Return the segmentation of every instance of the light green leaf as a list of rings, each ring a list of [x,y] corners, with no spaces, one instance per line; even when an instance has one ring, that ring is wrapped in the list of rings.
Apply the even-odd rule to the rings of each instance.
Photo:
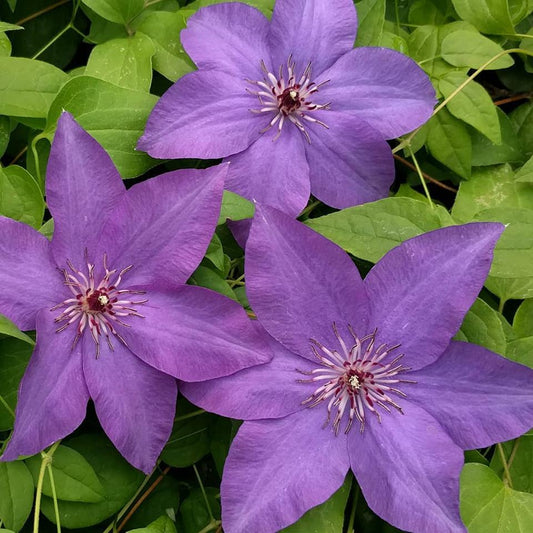
[[[100,16],[114,23],[125,24],[129,23],[132,19],[142,11],[144,6],[144,0],[82,0],[82,2]]]
[[[17,30],[22,30],[25,29],[21,26],[1,21],[0,22],[0,32],[3,32]]]
[[[473,130],[471,137],[472,141],[472,166],[483,166],[492,165],[509,162],[523,162],[525,158],[520,142],[514,127],[509,118],[501,109],[497,108],[497,113],[500,125],[502,140],[501,144],[495,144],[483,135]]]
[[[441,50],[440,52],[443,27],[431,25],[425,25],[417,28],[410,34],[408,40],[409,54],[424,70],[431,78],[437,78],[446,73],[450,70],[450,65],[441,58]]]
[[[0,395],[3,401],[0,400],[0,431],[5,431],[11,429],[14,421],[13,414],[15,410],[20,381],[23,375],[32,352],[33,346],[27,342],[23,342],[15,338],[5,338],[0,340]],[[8,410],[4,402],[9,408]]]
[[[85,72],[86,76],[92,76],[109,82],[121,87],[134,90],[149,92],[152,79],[152,57],[155,52],[155,47],[150,38],[137,31],[134,36],[122,39],[114,39],[94,47],[89,58]]]
[[[228,2],[228,0],[196,0],[189,4],[184,8],[181,11],[184,15],[189,16],[196,11],[202,7]],[[247,4],[252,6],[258,9],[264,13],[267,17],[271,17],[275,0],[247,0]],[[241,1],[239,0],[229,0],[230,2]]]
[[[45,205],[40,188],[32,176],[24,168],[13,165],[5,168],[0,168],[0,214],[9,217],[37,228],[41,226],[44,213]]]
[[[500,125],[496,107],[493,103],[491,97],[483,87],[477,83],[471,81],[458,92],[447,104],[447,108],[453,116],[467,123],[475,128],[491,140],[494,144],[501,144],[501,136]],[[439,90],[446,99],[467,80],[467,76],[459,72],[451,71],[439,80]]]
[[[235,193],[224,190],[220,215],[217,224],[218,225],[225,223],[227,219],[235,221],[251,218],[254,216],[255,207],[253,203]]]
[[[507,349],[505,354],[507,358],[521,364],[528,366],[529,368],[533,368],[533,336],[529,336],[513,340],[508,343]]]
[[[32,478],[26,466],[20,461],[8,463],[0,463],[0,518],[6,528],[16,531],[20,530],[26,521],[32,509],[34,489]]]
[[[503,51],[503,48],[490,39],[475,31],[461,29],[449,34],[443,39],[441,51],[443,59],[452,65],[459,67],[479,68],[491,59]],[[486,67],[486,70],[494,70],[508,68],[514,64],[513,58],[507,54],[499,58]]]
[[[362,0],[356,3],[358,19],[358,25],[356,42],[356,46],[377,46],[380,44],[385,17],[385,8],[386,4],[385,0]]]
[[[476,463],[470,463],[464,466],[461,476],[461,516],[470,533],[528,533],[533,530],[533,494],[515,491],[504,484],[492,469],[484,465]]]
[[[81,454],[67,446],[60,445],[53,454],[52,468],[57,498],[61,500],[68,501],[93,503],[103,501],[106,493],[93,468]],[[33,477],[35,484],[37,482],[41,465],[41,456],[38,454],[25,461]],[[43,494],[52,498],[53,494],[49,476],[46,474],[43,485]]]
[[[32,345],[36,343],[27,335],[19,330],[17,326],[4,315],[0,315],[0,334],[5,335],[16,338]]]
[[[513,329],[517,337],[524,337],[533,336],[533,299],[529,299],[522,302],[515,314],[513,322]]]
[[[375,263],[387,252],[404,241],[415,236],[441,227],[442,223],[438,212],[442,207],[431,209],[427,203],[404,197],[392,197],[345,209],[341,211],[313,219],[308,219],[305,223],[313,229],[337,244],[356,257]]]
[[[287,528],[283,529],[281,533],[313,533],[336,532],[340,533],[343,531],[344,513],[350,491],[352,476],[348,475],[342,486],[327,500],[323,503],[309,510],[295,523]]]
[[[158,163],[144,153],[135,149],[137,141],[144,129],[147,118],[157,100],[156,96],[142,92],[123,88],[102,80],[87,76],[79,76],[67,82],[54,101],[50,109],[45,134],[49,134],[55,129],[58,118],[63,110],[71,112],[76,119],[108,152],[123,178],[127,178],[139,176]]]
[[[489,276],[484,284],[490,291],[501,299],[505,301],[512,299],[516,299],[533,298],[533,277],[512,279],[500,278]]]
[[[378,46],[392,49],[400,52],[406,55],[410,54],[409,53],[409,48],[405,39],[402,37],[392,32],[387,31],[383,31],[383,32]]]
[[[469,222],[481,211],[492,208],[500,207],[533,209],[533,185],[518,182],[510,165],[506,164],[500,166],[478,169],[474,170],[471,177],[468,181],[461,182],[452,211],[453,218],[461,223]]]
[[[217,234],[214,234],[206,252],[205,256],[218,270],[223,271],[225,264],[224,253],[222,243],[219,238]]]
[[[100,434],[84,433],[78,437],[72,438],[66,442],[69,448],[73,449],[82,455],[94,470],[104,490],[104,500],[97,503],[71,502],[62,500],[58,500],[61,526],[70,529],[77,529],[97,524],[110,517],[123,507],[135,492],[144,478],[144,474],[128,464],[107,438]],[[43,496],[41,509],[46,518],[55,524],[55,516],[53,500],[47,496]]]
[[[491,308],[487,303],[480,299],[476,300],[464,318],[463,323],[455,339],[468,342],[482,346],[494,352],[505,355],[507,343],[501,320],[498,312]]]
[[[480,32],[491,34],[514,34],[514,26],[510,14],[508,6],[508,0],[452,0],[454,6],[460,18],[473,24]]]
[[[176,533],[176,528],[174,522],[167,516],[162,516],[156,520],[147,526],[147,527],[130,530],[129,529],[129,533]]]
[[[533,184],[533,155],[517,172],[515,178],[517,182],[529,183]]]
[[[0,114],[19,117],[31,117],[42,118],[46,117],[51,104],[63,84],[67,81],[68,77],[64,72],[50,64],[41,61],[15,57],[0,57],[0,71],[2,75],[0,79]]]
[[[235,294],[224,278],[220,273],[205,266],[200,265],[191,276],[189,279],[189,284],[205,287],[220,293],[238,302],[238,300]]]
[[[195,65],[184,50],[180,40],[180,31],[186,27],[186,19],[182,12],[179,11],[175,13],[167,12],[154,12],[145,17],[138,27],[138,30],[149,36],[152,40],[155,46],[155,54],[153,58],[153,68],[158,72],[170,80],[175,81],[187,73],[195,70]]]
[[[472,150],[470,135],[464,124],[453,116],[445,109],[441,109],[438,113],[431,118],[428,123],[428,130],[427,145],[431,154],[436,159],[459,175],[464,178],[468,178],[471,172]]]
[[[11,42],[5,33],[0,33],[0,57],[8,57],[10,56],[12,51],[12,47]]]

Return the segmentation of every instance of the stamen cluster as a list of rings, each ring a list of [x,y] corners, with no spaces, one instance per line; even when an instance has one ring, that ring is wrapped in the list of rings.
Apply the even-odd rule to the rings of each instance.
[[[269,71],[262,60],[261,67],[265,75],[263,81],[248,80],[248,82],[258,86],[260,90],[256,91],[247,91],[257,96],[262,107],[252,111],[256,113],[275,113],[274,117],[266,128],[261,131],[262,134],[277,123],[278,131],[273,140],[279,139],[283,125],[287,119],[298,128],[310,143],[309,135],[305,128],[303,121],[319,124],[324,127],[329,128],[325,123],[308,115],[309,112],[329,108],[330,103],[324,104],[315,104],[310,101],[310,96],[317,92],[321,86],[329,82],[329,79],[317,85],[311,79],[311,62],[307,65],[301,77],[297,80],[294,70],[295,65],[290,55],[287,64],[287,78],[285,79],[283,73],[283,65],[279,69],[278,77]]]
[[[348,329],[355,342],[349,350],[334,324],[333,329],[342,351],[328,349],[318,341],[311,339],[313,352],[323,367],[315,369],[307,373],[311,378],[302,382],[326,382],[302,403],[314,407],[328,399],[326,427],[330,422],[332,410],[337,408],[332,424],[336,435],[338,433],[345,410],[349,408],[347,426],[344,433],[349,433],[355,418],[360,422],[360,432],[364,431],[367,409],[381,422],[381,415],[377,408],[378,406],[390,413],[390,405],[403,414],[401,407],[390,397],[391,392],[401,397],[407,397],[402,391],[392,386],[398,383],[415,383],[409,380],[398,379],[398,375],[411,369],[398,364],[404,354],[399,355],[389,362],[385,362],[389,355],[401,345],[388,346],[384,343],[375,348],[377,330],[362,338],[358,338],[349,324]]]
[[[87,261],[87,275],[73,266],[71,262],[67,261],[70,272],[66,269],[62,270],[65,285],[69,288],[74,297],[65,300],[51,309],[65,308],[60,315],[55,318],[55,323],[66,322],[55,331],[61,332],[74,322],[78,321],[77,330],[72,347],[74,347],[85,330],[87,326],[96,345],[96,356],[98,357],[100,349],[100,336],[104,335],[110,349],[113,350],[110,334],[116,336],[123,344],[127,346],[126,340],[117,332],[115,325],[119,324],[125,327],[132,327],[121,319],[124,317],[133,316],[144,318],[134,307],[146,303],[148,299],[138,300],[132,300],[129,295],[140,294],[145,294],[145,291],[122,289],[118,289],[124,275],[131,270],[132,264],[118,272],[118,269],[109,269],[107,265],[107,257],[104,253],[103,262],[105,274],[100,282],[96,284],[94,273],[95,265]]]

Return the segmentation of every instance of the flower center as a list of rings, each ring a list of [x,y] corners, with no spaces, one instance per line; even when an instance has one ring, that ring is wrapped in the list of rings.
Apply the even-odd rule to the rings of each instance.
[[[137,311],[136,307],[147,302],[147,299],[139,300],[132,300],[131,295],[145,294],[145,291],[119,289],[123,276],[133,267],[131,265],[121,270],[107,268],[107,257],[104,253],[103,262],[105,274],[98,284],[95,280],[94,274],[95,264],[86,263],[87,275],[73,266],[71,262],[67,261],[68,268],[61,271],[64,277],[64,283],[74,295],[55,306],[51,310],[64,308],[60,315],[55,318],[56,323],[64,322],[55,332],[61,332],[77,321],[77,331],[73,342],[72,349],[76,344],[87,327],[95,343],[97,358],[100,350],[100,337],[104,335],[110,349],[113,350],[111,335],[127,346],[126,342],[116,329],[117,325],[131,327],[129,323],[124,322],[124,318],[130,316],[145,318]]]
[[[414,381],[399,379],[398,375],[410,370],[398,363],[404,356],[401,354],[388,361],[390,354],[401,345],[389,346],[383,344],[375,347],[376,329],[372,334],[359,338],[348,324],[348,329],[355,343],[349,349],[340,335],[334,323],[333,330],[339,342],[341,350],[330,350],[314,339],[311,339],[313,352],[322,366],[306,373],[311,378],[299,381],[306,383],[315,382],[325,382],[316,389],[314,393],[301,403],[313,407],[328,399],[326,427],[331,419],[332,411],[336,410],[332,424],[335,434],[339,433],[340,424],[346,410],[348,410],[348,422],[344,433],[349,433],[355,418],[360,422],[360,432],[364,431],[367,412],[371,412],[381,423],[381,415],[378,408],[390,413],[392,406],[403,414],[401,407],[391,398],[391,394],[406,398],[403,392],[393,385],[400,383],[415,383]]]
[[[309,115],[309,113],[324,109],[329,109],[329,104],[313,104],[310,97],[318,91],[320,87],[331,80],[327,80],[317,84],[311,81],[311,64],[309,63],[303,72],[302,76],[298,79],[294,73],[295,65],[291,57],[288,58],[285,76],[281,65],[277,77],[267,69],[265,63],[261,60],[261,67],[265,75],[262,81],[246,80],[252,84],[258,86],[259,90],[253,91],[246,89],[249,93],[258,97],[261,108],[250,110],[255,113],[270,113],[274,115],[268,126],[260,132],[263,133],[277,124],[278,131],[273,140],[279,138],[284,124],[287,120],[293,123],[302,133],[310,144],[310,137],[304,126],[305,121],[318,124],[324,127],[328,127],[325,123]]]

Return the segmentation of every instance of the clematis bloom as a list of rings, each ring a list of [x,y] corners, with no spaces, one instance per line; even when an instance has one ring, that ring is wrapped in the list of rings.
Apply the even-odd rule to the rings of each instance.
[[[191,17],[181,35],[182,45],[200,70],[183,76],[163,95],[150,116],[138,147],[157,158],[224,158],[232,163],[226,179],[226,188],[259,203],[275,206],[293,216],[303,209],[311,193],[330,206],[341,208],[385,197],[394,178],[393,158],[386,140],[400,136],[418,127],[430,117],[436,95],[427,76],[410,58],[387,48],[353,47],[357,28],[356,11],[352,0],[277,0],[271,22],[253,7],[240,3],[217,4],[203,8]]]
[[[48,162],[46,193],[55,228],[52,242],[25,224],[0,216],[0,310],[23,330],[37,329],[36,347],[20,385],[14,432],[1,460],[10,461],[21,455],[32,455],[72,432],[84,419],[89,397],[94,401],[97,416],[110,439],[129,462],[146,473],[151,471],[170,433],[175,413],[176,379],[195,381],[225,375],[269,359],[268,348],[250,323],[243,309],[235,302],[209,290],[184,284],[204,255],[215,228],[220,208],[226,165],[210,169],[171,172],[136,185],[127,191],[111,160],[101,146],[80,127],[68,113],[61,114]]]
[[[304,225],[271,208],[257,208],[246,250],[246,283],[249,300],[262,326],[270,333],[275,354],[272,362],[191,387],[184,385],[182,392],[194,403],[223,415],[245,420],[233,442],[225,466],[221,488],[223,528],[228,533],[272,533],[291,524],[310,508],[325,501],[341,486],[350,467],[370,507],[391,524],[405,531],[445,533],[466,532],[459,513],[459,477],[463,462],[463,450],[483,447],[518,436],[533,427],[533,371],[478,346],[451,340],[481,288],[490,267],[494,245],[504,227],[494,223],[477,223],[445,228],[410,239],[386,254],[362,280],[352,260],[337,246]]]

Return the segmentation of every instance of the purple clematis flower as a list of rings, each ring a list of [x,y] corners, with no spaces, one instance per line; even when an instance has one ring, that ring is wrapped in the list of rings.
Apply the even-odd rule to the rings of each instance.
[[[37,345],[21,382],[13,436],[1,459],[7,461],[35,453],[72,432],[84,419],[88,400],[92,397],[100,423],[114,444],[131,464],[146,472],[151,471],[171,431],[175,412],[176,378],[190,382],[222,376],[268,360],[269,349],[237,303],[206,289],[184,285],[206,251],[216,224],[221,201],[226,165],[208,169],[171,172],[133,186],[127,191],[108,154],[66,112],[60,117],[48,164],[46,185],[47,203],[56,225],[52,242],[28,226],[0,216],[0,311],[16,323],[21,330],[37,330]]]
[[[351,467],[371,509],[393,525],[406,531],[445,533],[466,531],[459,514],[459,476],[463,463],[463,450],[483,447],[521,435],[533,425],[533,371],[478,346],[451,340],[481,288],[490,267],[493,248],[503,228],[495,223],[478,223],[445,228],[410,239],[385,255],[362,281],[349,255],[314,231],[271,208],[258,208],[247,245],[246,277],[249,300],[261,324],[270,333],[275,354],[272,362],[191,387],[185,384],[181,391],[194,403],[223,415],[246,420],[235,437],[226,462],[221,489],[223,529],[228,533],[248,532],[265,533],[276,532],[297,520],[308,509],[326,500],[340,487]]]
[[[178,80],[162,97],[152,113],[137,147],[158,158],[224,158],[232,163],[226,181],[226,188],[252,200],[277,207],[293,217],[303,209],[311,193],[330,206],[341,208],[386,197],[394,176],[393,158],[386,140],[397,137],[418,127],[430,117],[435,101],[435,94],[429,79],[413,60],[393,50],[382,48],[353,48],[357,26],[357,17],[353,0],[277,0],[271,22],[256,9],[241,3],[218,4],[201,9],[189,19],[180,37],[184,47],[199,69]]]

